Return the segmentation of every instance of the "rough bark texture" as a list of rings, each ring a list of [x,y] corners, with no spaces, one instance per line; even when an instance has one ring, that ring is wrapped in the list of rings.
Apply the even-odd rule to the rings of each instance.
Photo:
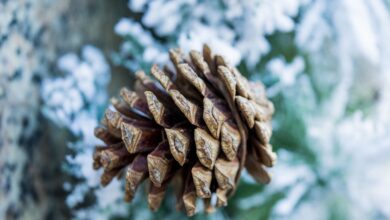
[[[39,110],[40,105],[39,90],[40,78],[46,77],[55,72],[55,62],[58,56],[66,52],[77,52],[82,44],[89,43],[99,46],[106,51],[110,48],[115,48],[115,39],[112,29],[117,19],[126,13],[126,0],[118,1],[90,0],[86,1],[68,0],[42,0],[38,1],[20,0],[0,0],[0,175],[0,219],[69,219],[69,213],[64,204],[65,194],[62,189],[64,175],[59,175],[66,147],[63,134],[42,119]]]

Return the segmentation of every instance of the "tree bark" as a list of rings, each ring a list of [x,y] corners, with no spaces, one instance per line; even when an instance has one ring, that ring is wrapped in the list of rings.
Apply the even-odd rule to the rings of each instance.
[[[128,12],[125,0],[117,1],[91,0],[86,1],[70,0],[43,0],[39,1],[27,0],[0,0],[0,219],[68,219],[71,215],[64,202],[66,195],[62,188],[62,184],[67,177],[60,169],[66,152],[66,134],[45,120],[40,115],[40,101],[39,88],[41,79],[55,73],[56,60],[62,53],[78,51],[82,45],[87,43],[95,45],[107,52],[111,49],[116,48],[119,40],[113,33],[113,27],[116,21]]]

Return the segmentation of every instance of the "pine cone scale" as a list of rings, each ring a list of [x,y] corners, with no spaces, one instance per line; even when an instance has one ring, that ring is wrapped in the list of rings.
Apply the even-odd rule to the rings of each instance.
[[[191,130],[182,128],[177,128],[167,129],[166,127],[165,132],[169,143],[170,151],[175,160],[182,166],[183,166],[187,159],[187,156],[190,150],[191,143],[193,142],[191,138]]]
[[[211,192],[210,187],[212,179],[212,171],[206,168],[198,162],[192,169],[191,171],[196,191],[197,197],[202,198],[210,198],[211,196]]]
[[[152,181],[154,186],[159,187],[161,187],[162,183],[171,176],[172,176],[173,172],[174,160],[170,152],[169,145],[167,141],[163,141],[158,145],[156,149],[149,154],[148,153],[147,160],[148,168],[150,181]]]
[[[210,170],[213,169],[216,160],[219,152],[219,141],[211,136],[206,130],[200,128],[196,128],[198,129],[195,129],[194,136],[196,148],[196,153],[199,160],[202,165],[210,169]]]
[[[146,155],[139,154],[132,162],[129,166],[128,166],[126,174],[125,195],[125,201],[131,201],[134,197],[136,191],[138,187],[146,178],[148,173],[148,169]]]

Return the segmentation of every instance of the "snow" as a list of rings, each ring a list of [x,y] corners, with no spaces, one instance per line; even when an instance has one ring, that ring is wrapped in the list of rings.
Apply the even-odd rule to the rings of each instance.
[[[247,63],[250,68],[253,68],[263,55],[269,52],[270,46],[265,37],[277,31],[286,32],[293,31],[295,26],[293,19],[298,13],[298,9],[310,1],[304,0],[263,0],[239,1],[235,0],[218,2],[210,1],[184,0],[175,1],[158,0],[147,3],[138,1],[129,1],[129,6],[132,11],[139,11],[141,7],[146,9],[141,21],[147,28],[154,30],[156,34],[162,37],[166,37],[173,40],[165,46],[177,45],[184,48],[189,49],[199,48],[202,44],[207,43],[213,46],[213,48],[222,48],[220,52],[225,52],[232,64],[237,64],[243,60]],[[129,33],[130,25],[137,26],[138,24],[125,23],[121,20],[115,29],[118,34],[122,36]],[[156,48],[165,47],[156,42]],[[179,39],[178,43],[175,39]]]
[[[128,3],[128,7],[132,9],[133,11],[138,12],[142,12],[142,10],[143,10],[145,6],[148,1],[146,0],[132,0],[134,1],[129,1]]]
[[[72,175],[80,178],[84,178],[86,182],[75,185],[64,184],[65,189],[70,192],[66,200],[69,207],[74,207],[83,202],[85,195],[93,188],[99,186],[100,174],[92,169],[92,154],[94,146],[102,142],[94,136],[92,128],[96,127],[98,123],[98,114],[107,102],[107,95],[105,90],[110,78],[110,72],[109,67],[101,51],[93,46],[86,45],[82,50],[80,57],[73,53],[63,55],[58,61],[58,69],[63,73],[62,77],[47,79],[43,81],[41,93],[45,105],[43,109],[44,115],[61,127],[65,128],[72,132],[78,139],[78,140],[67,145],[78,153],[74,156],[68,155],[66,159],[67,164],[73,167],[70,171]],[[111,193],[107,193],[107,188],[101,191],[96,189],[95,193],[98,197],[104,195],[110,195],[110,198],[101,199],[95,208],[95,210],[103,209],[121,196],[120,189],[115,183],[116,188],[109,188]],[[75,215],[82,215],[80,212]],[[117,190],[116,194],[113,189]]]
[[[280,82],[280,84],[287,86],[289,86],[295,84],[295,81],[298,74],[303,72],[304,68],[304,62],[302,57],[295,57],[293,61],[289,64],[288,65],[284,59],[279,57],[280,58],[275,58],[270,61],[269,62],[267,66],[268,66],[269,71],[277,77],[279,78]]]
[[[136,28],[135,27],[131,20],[127,18],[122,18],[115,26],[114,30],[118,35],[123,36],[130,34],[128,33],[137,32],[133,30]]]
[[[315,82],[319,85],[333,84],[334,88],[328,91],[330,95],[317,107],[316,114],[306,117],[309,143],[313,144],[313,149],[318,156],[318,175],[327,181],[327,188],[311,187],[312,192],[294,211],[291,215],[283,215],[293,219],[318,215],[318,213],[327,213],[333,201],[340,201],[345,205],[344,210],[353,219],[365,219],[388,218],[390,213],[388,206],[390,196],[388,192],[389,178],[383,174],[388,172],[390,155],[390,135],[389,118],[383,111],[388,111],[390,104],[387,94],[389,79],[388,63],[387,61],[390,49],[387,39],[390,33],[389,24],[389,12],[384,10],[387,6],[381,1],[348,0],[336,1],[328,1],[316,0],[303,14],[303,19],[297,27],[296,41],[300,48],[309,55],[308,62],[313,68],[311,73]],[[372,91],[378,91],[380,99],[371,101],[369,112],[365,112],[361,109],[354,109],[353,113],[346,114],[350,100],[357,98]],[[325,195],[323,201],[318,201],[320,195]],[[357,90],[366,92],[362,93],[353,92]],[[334,61],[331,66],[327,61]]]

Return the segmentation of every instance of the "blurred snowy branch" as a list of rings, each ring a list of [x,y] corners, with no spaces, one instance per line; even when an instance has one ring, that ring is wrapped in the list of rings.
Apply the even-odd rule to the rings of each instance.
[[[325,181],[325,187],[318,184],[312,186],[311,193],[302,195],[300,206],[285,213],[275,210],[275,216],[282,216],[294,219],[306,218],[319,219],[341,218],[364,219],[385,219],[390,217],[390,211],[387,205],[390,195],[384,186],[389,184],[389,178],[379,173],[386,173],[389,168],[390,150],[389,134],[390,136],[389,117],[383,113],[389,110],[390,102],[388,97],[389,74],[389,64],[387,60],[390,54],[390,45],[388,41],[390,34],[390,13],[384,1],[367,1],[363,0],[353,1],[346,0],[338,1],[330,1],[318,0],[313,2],[303,12],[302,19],[297,26],[296,37],[297,45],[307,59],[307,64],[313,86],[317,92],[317,104],[311,114],[304,115],[305,123],[308,133],[307,139],[310,147],[316,153],[317,161],[311,172],[317,176],[318,180]],[[295,195],[293,188],[287,198]]]
[[[260,60],[261,56],[270,51],[270,45],[266,37],[278,31],[283,32],[289,32],[294,30],[295,24],[293,20],[301,6],[307,4],[308,0],[284,0],[218,1],[186,0],[173,1],[161,0],[151,1],[129,0],[129,8],[134,12],[142,12],[140,23],[129,18],[121,20],[115,28],[116,33],[126,38],[120,50],[124,65],[132,70],[140,67],[135,63],[145,63],[149,66],[151,62],[161,62],[168,58],[160,52],[174,46],[179,46],[185,50],[200,49],[203,43],[208,43],[217,53],[229,54],[228,59],[234,64],[244,61],[251,70]],[[151,39],[151,32],[155,34],[155,38]]]
[[[42,86],[42,98],[44,99],[45,105],[43,113],[59,126],[64,126],[70,129],[74,135],[83,137],[86,141],[95,139],[91,130],[91,122],[96,124],[96,120],[99,109],[106,104],[107,96],[105,89],[110,78],[109,67],[104,58],[102,53],[97,49],[91,46],[84,46],[80,60],[76,54],[67,54],[61,57],[58,62],[58,67],[60,71],[64,73],[63,77],[51,79],[44,79]]]
[[[83,203],[86,195],[90,190],[99,186],[100,176],[97,172],[92,169],[92,155],[95,144],[100,144],[100,140],[95,137],[91,128],[96,127],[98,123],[99,114],[107,103],[107,96],[106,87],[110,79],[110,70],[102,52],[96,48],[91,46],[84,46],[80,57],[73,53],[66,54],[58,60],[58,68],[64,75],[60,77],[52,79],[46,79],[42,85],[42,95],[45,105],[43,109],[43,114],[59,126],[68,129],[71,133],[77,137],[77,141],[68,144],[68,146],[76,152],[75,156],[67,155],[67,166],[70,174],[84,181],[75,185],[70,183],[64,183],[64,188],[70,192],[66,202],[69,206],[73,208]],[[115,204],[115,211],[113,207],[115,201],[121,200],[120,182],[116,180],[106,188],[93,190],[98,202],[90,208],[79,210],[75,210],[74,214],[78,218],[83,219],[87,218],[100,219],[107,219],[106,213],[119,213],[124,211],[124,206],[120,204]],[[113,209],[109,212],[104,211],[108,209]]]

